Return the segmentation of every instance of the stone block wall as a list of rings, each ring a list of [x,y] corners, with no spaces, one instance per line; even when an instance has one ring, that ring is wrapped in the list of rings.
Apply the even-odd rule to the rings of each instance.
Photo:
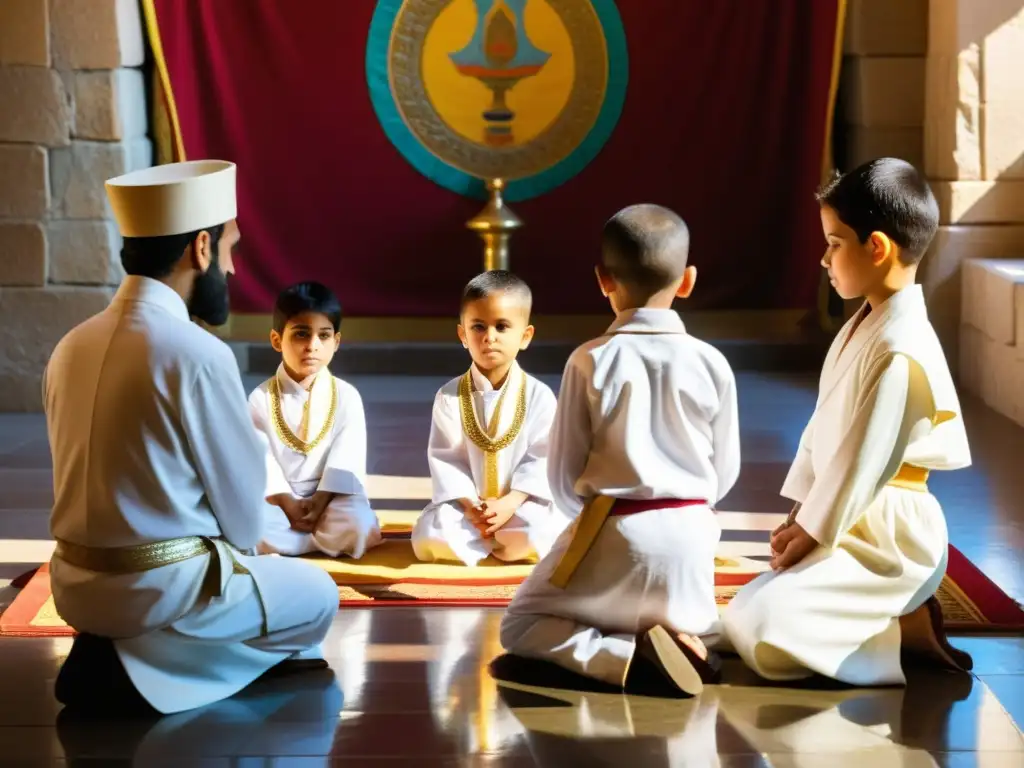
[[[1024,0],[849,0],[836,123],[836,156],[842,170],[881,156],[898,156],[925,170],[940,204],[940,230],[918,275],[926,294],[930,314],[954,370],[959,368],[962,315],[962,266],[967,259],[1024,258]]]
[[[971,282],[964,265],[973,260],[1024,259],[1024,24],[1024,0],[931,0],[925,73],[924,167],[940,202],[941,228],[919,276],[929,301],[929,311],[952,365],[959,368],[961,383],[966,390],[983,396],[974,364],[981,360],[977,349],[988,348],[983,378],[1001,378],[1014,367],[996,357],[1012,357],[1014,344],[995,339],[1003,353],[971,335],[975,332],[984,337],[990,325],[978,319],[978,312],[1012,311],[986,300],[972,307],[964,291]],[[1010,281],[1010,273],[995,272],[1002,276],[980,283],[984,285]],[[987,399],[994,408],[997,399],[990,390]],[[975,300],[989,289],[974,290]]]
[[[837,156],[844,171],[881,156],[899,156],[921,168],[924,163],[924,142],[925,82],[929,5],[928,0],[848,0],[837,118]]]
[[[119,261],[120,239],[105,196],[105,179],[152,164],[153,151],[149,138],[144,74],[145,45],[141,11],[137,0],[0,0],[0,392],[0,411],[37,411],[41,408],[40,381],[47,358],[63,333],[107,305],[122,274]]]
[[[838,169],[845,171],[879,157],[900,157],[919,167],[923,166],[924,83],[928,25],[929,0],[847,0],[842,59],[833,135],[833,155]],[[848,319],[861,305],[860,300],[849,300],[843,305],[844,315]],[[840,302],[833,294],[835,305]]]
[[[981,398],[993,409],[1024,426],[1024,259],[990,259],[972,258],[965,261],[962,268],[962,318],[960,342],[960,381],[963,388]]]

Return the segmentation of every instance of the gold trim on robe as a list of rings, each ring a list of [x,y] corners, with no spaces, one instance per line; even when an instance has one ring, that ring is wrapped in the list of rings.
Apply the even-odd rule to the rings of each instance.
[[[75,567],[99,573],[114,575],[137,574],[179,563],[196,557],[210,555],[210,564],[205,574],[200,594],[207,597],[222,597],[221,560],[215,540],[209,537],[191,536],[144,544],[118,547],[89,547],[57,539],[53,556]],[[228,547],[232,563],[232,574],[249,575],[250,571],[236,558],[236,550],[222,539],[217,539]],[[268,634],[267,620],[265,610],[261,631],[263,637]],[[262,604],[262,597],[257,587],[257,593]]]
[[[90,547],[57,540],[54,554],[62,560],[79,568],[96,572],[117,575],[140,573],[184,561],[211,552],[214,546],[205,537],[192,536],[138,545],[112,548],[102,547]]]
[[[907,464],[902,464],[893,478],[888,481],[887,485],[913,491],[927,493],[928,489],[927,482],[929,475],[928,469]]]
[[[573,525],[573,534],[570,543],[549,579],[549,583],[556,587],[563,589],[567,586],[573,574],[588,553],[611,512],[616,500],[612,497],[600,495],[591,499],[585,504]]]
[[[271,379],[268,389],[269,406],[271,422],[279,441],[292,450],[307,456],[325,439],[330,435],[334,425],[338,404],[337,387],[332,375],[322,373],[328,369],[324,369],[315,378],[308,390],[308,395],[303,407],[303,414],[299,429],[300,434],[296,435],[289,426],[283,414],[281,385],[277,374]],[[313,440],[307,441],[312,416],[313,400],[329,384],[330,390],[327,411],[322,427]]]
[[[495,436],[506,394],[511,383],[511,377],[507,380],[491,418],[484,430],[480,426],[473,403],[472,369],[462,377],[459,383],[459,394],[460,412],[464,434],[484,453],[484,498],[496,499],[502,495],[501,479],[499,475],[498,453],[513,443],[518,437],[525,419],[526,411],[527,384],[526,373],[521,371],[520,388],[516,403],[516,407],[512,422],[507,431],[499,437]]]

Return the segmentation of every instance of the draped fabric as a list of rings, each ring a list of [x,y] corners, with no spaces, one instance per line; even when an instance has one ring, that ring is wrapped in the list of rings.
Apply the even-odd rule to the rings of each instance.
[[[512,206],[526,224],[512,239],[511,264],[533,287],[536,311],[545,314],[599,313],[607,307],[592,279],[603,222],[621,206],[651,201],[677,210],[691,226],[691,259],[700,276],[689,306],[695,309],[774,309],[814,307],[819,284],[821,235],[813,193],[821,178],[841,0],[633,0],[617,2],[628,45],[629,81],[623,112],[608,143],[578,175],[544,195]],[[239,222],[243,237],[232,290],[235,311],[267,313],[281,287],[299,280],[318,279],[340,294],[348,314],[359,316],[452,316],[464,283],[482,268],[481,243],[464,225],[483,205],[441,188],[417,172],[388,141],[371,105],[366,79],[366,43],[375,0],[145,0],[158,65],[167,75],[169,98],[158,98],[177,126],[186,159],[215,157],[239,163]]]

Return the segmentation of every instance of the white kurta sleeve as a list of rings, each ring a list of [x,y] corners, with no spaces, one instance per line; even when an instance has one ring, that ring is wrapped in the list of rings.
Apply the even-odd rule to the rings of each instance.
[[[930,422],[935,410],[927,376],[918,364],[903,354],[886,353],[870,365],[861,382],[860,392],[851,421],[826,471],[817,476],[795,519],[822,546],[832,549],[857,521],[884,486],[895,475],[903,461],[911,433],[924,420]]]
[[[735,378],[730,370],[721,392],[721,398],[719,410],[712,423],[714,456],[713,461],[717,477],[717,498],[709,501],[718,502],[731,490],[739,476],[741,461],[737,396]]]
[[[428,447],[428,462],[432,483],[432,503],[439,504],[454,501],[461,498],[478,499],[479,493],[473,478],[462,427],[458,412],[454,413],[446,395],[442,391],[437,394],[433,407],[431,429]]]
[[[265,503],[266,473],[265,454],[254,431],[236,361],[232,357],[202,366],[196,374],[189,397],[181,406],[183,428],[199,475],[205,488],[207,500],[226,540],[238,549],[247,550],[255,547],[262,537],[264,516],[262,512]]]
[[[574,354],[567,364],[563,373],[549,444],[548,479],[555,505],[571,517],[579,515],[585,500],[576,493],[575,486],[585,469],[589,458],[593,438],[588,395],[589,377]]]
[[[365,495],[367,451],[367,431],[365,414],[361,397],[355,389],[351,388],[339,394],[344,398],[337,429],[328,452],[322,477],[317,490],[344,495]]]
[[[535,401],[531,403],[526,419],[527,423],[526,438],[529,442],[526,452],[519,464],[513,469],[510,486],[511,490],[519,491],[543,502],[552,502],[552,496],[547,475],[547,464],[550,435],[557,403],[553,393],[545,386],[537,386]]]
[[[813,414],[801,436],[796,455],[784,481],[781,491],[781,496],[803,504],[812,487],[815,479],[812,460],[811,447],[813,439],[814,421]]]
[[[267,399],[266,394],[260,387],[251,393],[248,401],[250,414],[259,443],[264,450],[267,479],[265,497],[269,498],[280,494],[292,494],[292,488],[281,466],[274,455],[271,445],[272,435],[272,428],[266,403]]]

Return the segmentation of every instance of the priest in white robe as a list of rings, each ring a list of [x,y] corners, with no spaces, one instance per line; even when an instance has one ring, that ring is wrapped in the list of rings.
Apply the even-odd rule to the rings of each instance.
[[[556,538],[571,521],[553,504],[547,476],[548,440],[557,400],[547,385],[523,371],[516,361],[512,363],[503,383],[496,389],[474,364],[467,373],[447,383],[435,396],[428,450],[428,460],[432,482],[432,499],[419,518],[412,534],[413,549],[420,560],[451,560],[474,566],[490,554],[508,562],[526,560],[547,554]],[[488,537],[474,524],[459,501],[501,497],[510,491],[519,491],[527,497],[508,522]]]
[[[310,531],[296,530],[280,507],[268,504],[266,532],[260,546],[260,552],[293,555],[321,552],[332,557],[345,555],[358,559],[369,549],[382,541],[378,519],[370,504],[366,489],[367,430],[362,400],[355,387],[331,374],[327,366],[303,381],[294,381],[282,363],[275,375],[250,394],[249,407],[254,425],[267,453],[267,499],[285,495],[297,500],[311,499],[318,492],[332,495]]]
[[[237,240],[234,164],[218,161],[196,161],[152,168],[107,181],[107,192],[125,242],[121,257],[127,274],[109,308],[74,328],[57,346],[45,371],[44,400],[54,471],[55,500],[50,524],[57,545],[51,564],[51,583],[57,611],[80,634],[57,680],[57,698],[71,706],[95,706],[125,675],[134,691],[160,713],[183,712],[230,696],[270,669],[325,667],[320,648],[338,607],[337,589],[327,573],[303,561],[247,555],[263,537],[266,475],[264,453],[253,431],[237,363],[228,346],[189,320],[191,315],[216,326],[228,317],[226,276],[234,271],[230,249]],[[109,666],[96,662],[117,657]]]

